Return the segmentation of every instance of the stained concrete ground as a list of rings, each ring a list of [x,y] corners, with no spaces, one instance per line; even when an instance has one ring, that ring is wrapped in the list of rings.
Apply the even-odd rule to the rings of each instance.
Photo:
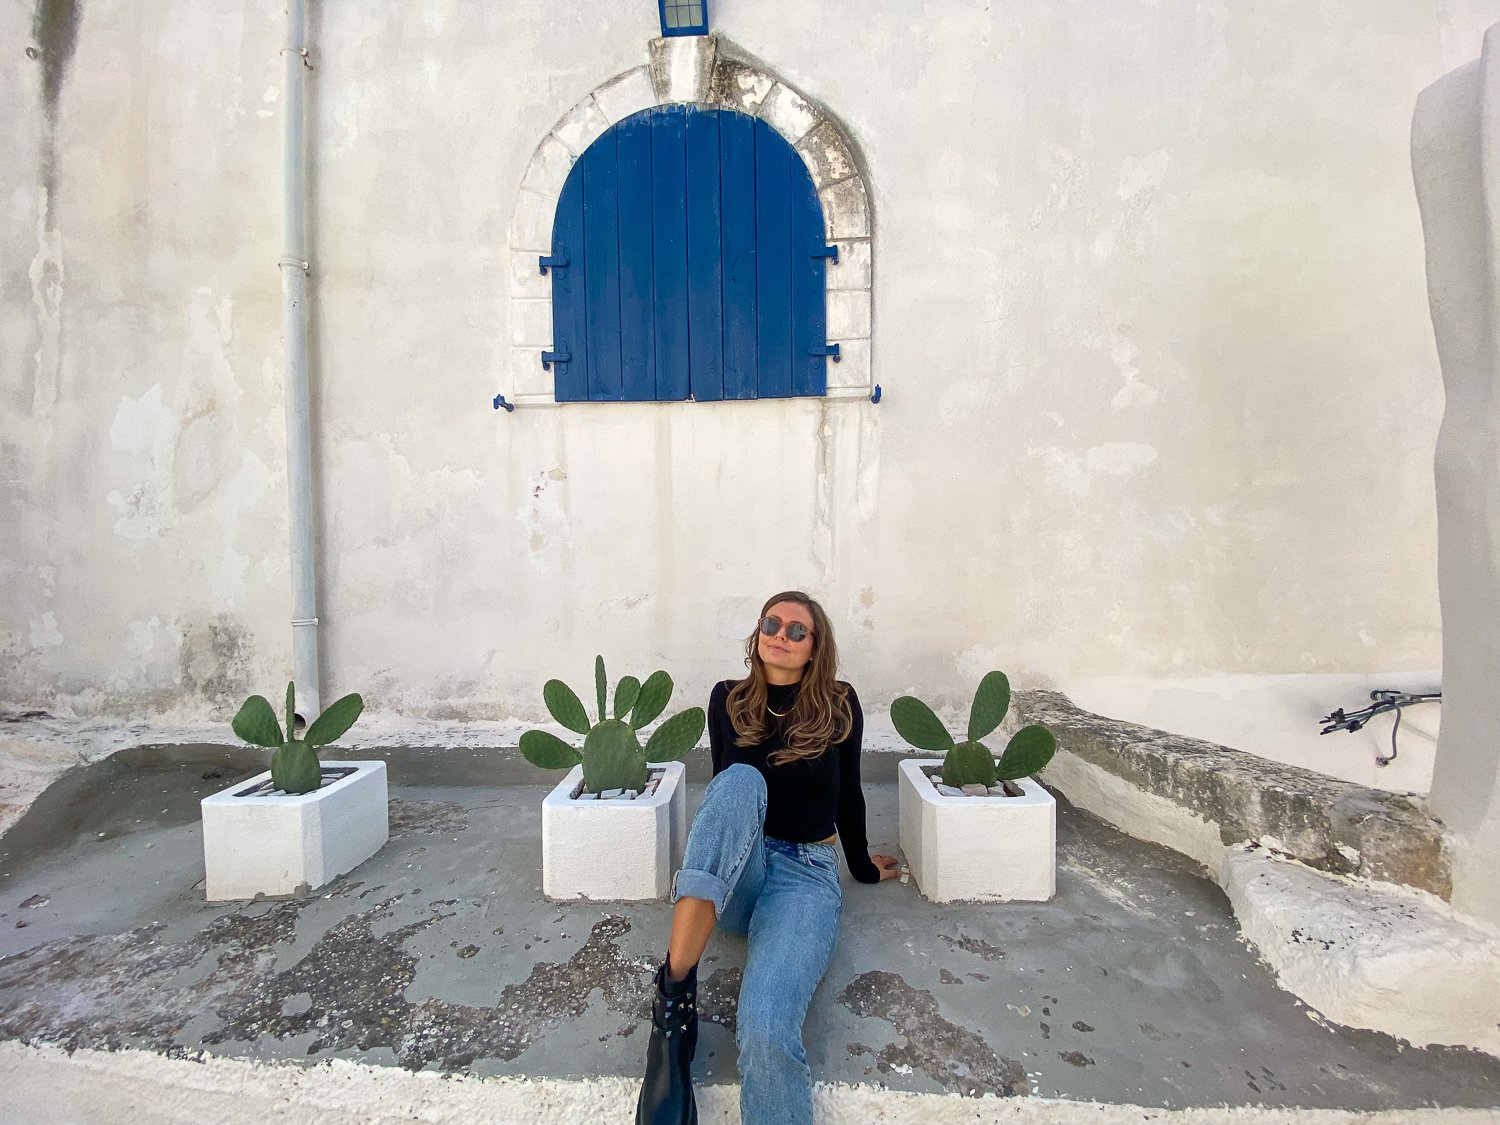
[[[301,899],[206,905],[197,801],[263,767],[251,753],[210,746],[130,750],[63,775],[0,841],[0,1038],[32,1043],[311,1062],[333,1057],[390,1067],[543,1078],[632,1077],[640,1072],[650,974],[662,951],[670,910],[666,904],[551,903],[540,891],[540,806],[549,781],[509,751],[396,751],[389,754],[393,819],[389,844],[352,874]],[[1462,1049],[1413,1047],[1384,1035],[1329,1026],[1279,987],[1240,935],[1224,895],[1205,873],[1176,853],[1132,839],[1059,800],[1057,898],[1045,904],[935,906],[912,885],[846,883],[842,938],[804,1029],[810,1064],[819,1080],[961,1095],[1031,1096],[1154,1107],[1247,1106],[1375,1109],[1500,1106],[1500,1060]],[[737,1081],[732,1028],[744,945],[716,938],[701,970],[703,1027],[695,1070],[699,1085]],[[896,755],[870,756],[866,781],[871,849],[897,851]],[[690,801],[701,800],[707,765],[699,751],[689,763]]]

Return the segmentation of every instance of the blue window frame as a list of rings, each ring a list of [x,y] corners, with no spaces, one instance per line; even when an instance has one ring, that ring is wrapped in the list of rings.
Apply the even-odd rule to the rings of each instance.
[[[767,123],[735,111],[674,105],[650,108],[619,122],[594,142],[570,171],[557,204],[551,256],[541,259],[552,275],[553,349],[543,356],[553,370],[556,401],[720,400],[823,395],[826,391],[826,361],[836,350],[826,345],[825,262],[835,251],[825,244],[822,206],[803,161]]]
[[[705,35],[708,31],[708,0],[658,0],[661,25],[663,36]]]

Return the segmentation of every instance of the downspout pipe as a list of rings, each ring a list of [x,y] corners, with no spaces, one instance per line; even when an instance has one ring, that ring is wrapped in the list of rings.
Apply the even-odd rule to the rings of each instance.
[[[313,499],[308,355],[307,280],[309,268],[306,215],[307,178],[304,115],[305,80],[309,68],[306,44],[306,0],[288,0],[287,40],[282,52],[284,71],[282,172],[283,192],[284,252],[279,261],[282,282],[283,310],[285,403],[286,412],[294,672],[298,715],[309,724],[321,711],[316,590],[316,563],[313,534]]]

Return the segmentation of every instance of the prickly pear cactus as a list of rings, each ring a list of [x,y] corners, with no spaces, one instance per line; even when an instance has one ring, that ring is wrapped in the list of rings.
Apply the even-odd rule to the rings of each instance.
[[[315,747],[334,742],[350,728],[362,712],[362,697],[353,692],[333,703],[321,713],[307,729],[302,740],[284,736],[281,726],[271,705],[264,697],[257,695],[248,698],[232,721],[232,728],[238,737],[251,744],[274,749],[271,765],[272,782],[275,787],[293,796],[318,790],[321,782],[321,769]],[[285,698],[286,730],[289,736],[295,729],[295,684],[289,681]]]
[[[616,788],[642,790],[647,782],[647,763],[678,760],[697,744],[707,721],[702,707],[690,708],[662,722],[642,749],[637,732],[662,715],[675,688],[666,671],[656,671],[643,682],[627,675],[615,688],[612,719],[607,715],[608,685],[603,658],[598,656],[595,663],[595,698],[599,721],[592,724],[578,695],[559,679],[548,680],[542,694],[549,713],[559,725],[585,737],[581,752],[550,732],[532,729],[521,736],[520,749],[529,762],[545,769],[567,769],[582,762],[585,789],[595,794]]]
[[[983,677],[973,701],[965,740],[957,743],[931,709],[913,696],[899,697],[891,706],[891,720],[901,736],[918,749],[946,752],[941,770],[944,784],[959,787],[970,783],[993,787],[999,780],[1014,780],[1038,773],[1049,763],[1056,750],[1056,739],[1047,728],[1037,723],[1024,728],[1011,738],[998,763],[982,740],[999,727],[1009,707],[1011,691],[1007,676],[996,670]]]

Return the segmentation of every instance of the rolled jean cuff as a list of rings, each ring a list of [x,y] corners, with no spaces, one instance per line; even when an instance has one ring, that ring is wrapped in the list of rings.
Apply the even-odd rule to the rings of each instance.
[[[718,876],[706,871],[682,868],[677,873],[674,879],[671,901],[675,904],[680,898],[687,897],[711,901],[717,918],[722,913],[731,888],[727,882]]]

